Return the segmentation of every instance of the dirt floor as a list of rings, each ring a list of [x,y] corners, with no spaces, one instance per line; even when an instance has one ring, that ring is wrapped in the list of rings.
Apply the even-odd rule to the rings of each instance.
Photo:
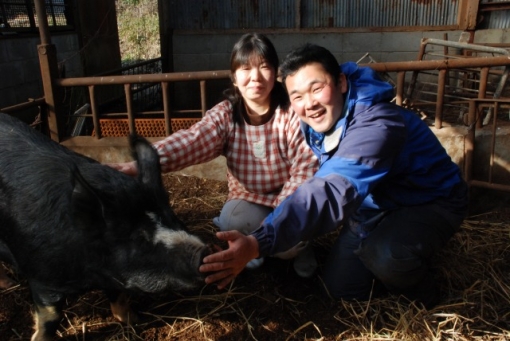
[[[479,197],[482,203],[465,222],[460,231],[438,257],[435,265],[436,279],[441,290],[441,303],[431,310],[399,297],[382,297],[363,302],[336,302],[321,294],[320,267],[316,276],[307,280],[301,279],[294,273],[291,261],[268,259],[262,268],[241,273],[228,290],[219,291],[214,286],[206,286],[197,292],[171,293],[164,297],[132,297],[132,306],[141,316],[142,322],[135,326],[122,325],[112,318],[107,301],[101,292],[91,292],[79,297],[70,297],[65,307],[65,313],[56,340],[257,340],[499,340],[510,340],[510,210],[508,202],[491,194]],[[227,187],[225,182],[185,176],[165,175],[164,182],[171,195],[171,204],[179,216],[193,231],[206,240],[212,240],[215,228],[211,221],[219,212],[226,197]],[[0,340],[29,340],[32,332],[31,298],[25,280],[7,270],[20,284],[0,293]],[[327,235],[313,242],[320,265],[323,261],[334,235]]]

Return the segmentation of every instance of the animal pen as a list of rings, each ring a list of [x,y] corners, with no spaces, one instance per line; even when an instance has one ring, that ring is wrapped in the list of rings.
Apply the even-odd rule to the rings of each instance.
[[[304,339],[329,340],[406,339],[399,331],[403,330],[417,340],[508,340],[508,284],[505,277],[496,271],[508,258],[508,230],[499,222],[483,222],[472,218],[466,221],[452,248],[437,264],[443,280],[449,287],[449,300],[438,309],[426,312],[413,305],[408,306],[383,300],[327,305],[298,287],[297,281],[279,264],[263,273],[246,274],[246,278],[239,278],[227,292],[217,293],[208,287],[198,296],[179,298],[172,301],[141,301],[137,304],[157,323],[163,324],[161,339],[196,339],[196,333],[207,339],[245,339]],[[56,53],[45,24],[45,18],[41,17],[39,55],[45,96],[0,110],[14,115],[28,108],[39,107],[40,119],[34,124],[53,139],[72,149],[83,151],[91,149],[103,150],[115,145],[127,149],[127,134],[137,132],[155,141],[199,121],[207,110],[219,83],[226,84],[229,80],[229,70],[176,73],[159,73],[158,59],[142,63],[141,74],[131,74],[132,67],[93,77],[63,78],[58,77]],[[510,60],[506,46],[487,46],[444,40],[424,39],[416,60],[380,63],[372,59],[364,63],[390,79],[395,87],[395,102],[417,112],[439,136],[457,134],[462,137],[453,141],[462,154],[459,160],[465,178],[472,187],[510,192],[508,177],[501,176],[501,153],[508,151],[508,132],[510,128],[510,98],[506,84]],[[181,182],[191,195],[185,199],[182,192],[172,192],[173,205],[188,225],[206,235],[212,235],[210,224],[205,224],[220,210],[226,197],[224,184],[176,175],[166,175],[166,182]],[[70,312],[67,316],[69,328],[61,328],[64,339],[95,338],[104,302],[93,293],[71,307],[94,311],[96,320],[78,321]],[[152,325],[143,325],[144,331],[137,334],[129,327],[119,327],[103,338],[159,340]],[[196,107],[177,108],[175,101],[189,86],[197,91]],[[64,106],[63,94],[79,93],[82,100],[74,111]],[[335,324],[323,326],[316,322],[326,311]],[[238,318],[247,328],[236,334],[232,321]],[[279,309],[286,312],[275,322],[266,318]],[[6,293],[24,304],[23,291]],[[459,309],[463,306],[481,318],[477,319]],[[22,330],[9,326],[16,338]],[[138,105],[140,101],[152,103],[150,108]],[[315,245],[326,245],[328,241],[320,238]],[[43,1],[35,1],[35,6],[41,10]],[[12,314],[17,305],[4,311]],[[169,313],[159,313],[170,305]],[[245,290],[254,284],[258,290]],[[194,216],[198,211],[206,213],[199,217]],[[458,271],[462,266],[468,268],[466,272]],[[288,319],[296,323],[282,324]],[[101,154],[93,154],[101,160]]]
[[[150,138],[164,137],[176,130],[189,127],[203,116],[208,108],[207,98],[208,82],[216,80],[229,80],[229,70],[180,73],[168,73],[67,78],[54,78],[50,61],[54,58],[52,45],[47,43],[39,46],[42,56],[41,70],[45,87],[45,98],[3,109],[4,112],[15,112],[31,106],[39,106],[53,140],[72,146],[102,145],[104,140],[105,146],[114,142],[122,144],[128,134],[135,132]],[[443,59],[400,62],[372,63],[366,64],[376,71],[386,74],[396,74],[395,103],[414,110],[437,129],[454,125],[467,128],[465,154],[464,175],[471,185],[510,191],[510,186],[502,183],[495,183],[492,175],[486,180],[472,180],[472,173],[474,149],[476,144],[475,131],[483,129],[491,131],[490,174],[493,173],[496,141],[498,129],[509,125],[508,113],[510,106],[509,99],[503,96],[510,63],[510,57],[506,54],[497,56],[478,56],[467,58],[451,58],[446,55]],[[170,89],[182,83],[199,83],[200,107],[181,110],[173,109]],[[82,87],[88,90],[88,100],[79,111],[64,117],[57,96],[66,89]],[[97,97],[100,88],[118,86],[124,93],[125,112],[101,112]],[[140,83],[143,90],[159,88],[155,96],[161,96],[162,110],[134,110],[134,94],[139,94]],[[89,136],[77,135],[65,137],[63,122],[73,122],[73,131],[86,120],[93,124]],[[465,43],[456,43],[454,47],[469,51],[487,47]],[[412,74],[411,81],[406,84],[406,76]],[[420,79],[424,74],[427,78],[422,83]],[[495,90],[489,91],[495,85]]]

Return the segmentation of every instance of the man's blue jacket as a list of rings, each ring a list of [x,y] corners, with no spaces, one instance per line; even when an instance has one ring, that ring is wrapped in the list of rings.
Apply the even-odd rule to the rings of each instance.
[[[317,132],[302,122],[302,129],[308,143],[320,161],[320,167],[315,176],[304,183],[266,218],[261,227],[252,233],[258,241],[260,256],[265,256],[288,250],[300,241],[307,240],[336,229],[348,218],[363,221],[383,212],[400,207],[427,204],[439,199],[448,199],[453,187],[462,181],[460,170],[453,162],[429,127],[413,112],[391,103],[394,93],[392,86],[381,80],[373,70],[367,67],[359,67],[353,62],[340,65],[348,81],[348,91],[345,97],[344,114],[332,130],[326,134]]]

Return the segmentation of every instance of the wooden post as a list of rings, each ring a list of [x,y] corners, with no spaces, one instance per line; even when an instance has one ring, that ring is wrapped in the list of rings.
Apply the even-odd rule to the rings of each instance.
[[[56,48],[51,42],[46,14],[45,4],[44,0],[35,0],[35,5],[38,19],[41,44],[37,47],[39,58],[42,81],[45,101],[47,108],[47,119],[50,138],[58,143],[62,140],[59,132],[59,121],[63,120],[61,107],[62,103],[62,90],[53,85],[53,79],[59,78]]]

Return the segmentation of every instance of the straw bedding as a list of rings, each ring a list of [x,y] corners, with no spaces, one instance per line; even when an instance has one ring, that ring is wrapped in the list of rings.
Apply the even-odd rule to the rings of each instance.
[[[242,272],[227,290],[220,291],[210,285],[196,292],[182,293],[169,293],[164,297],[132,297],[132,307],[141,313],[142,322],[135,326],[122,325],[111,317],[107,300],[101,292],[91,292],[79,297],[70,297],[65,307],[65,315],[58,332],[61,340],[302,340],[510,340],[510,210],[504,199],[497,199],[491,207],[480,209],[465,221],[460,231],[437,258],[435,264],[436,278],[441,290],[441,303],[430,311],[401,297],[392,296],[360,302],[336,302],[320,294],[320,274],[306,281],[295,275],[290,261],[270,259],[260,269]],[[213,241],[215,228],[211,221],[219,212],[226,198],[227,187],[225,182],[180,175],[164,175],[164,183],[171,196],[171,204],[184,222],[196,233],[208,241]],[[25,280],[11,273],[20,285],[0,292],[0,340],[28,340],[32,332],[31,300]],[[313,242],[319,263],[323,261],[334,235],[326,235]]]

